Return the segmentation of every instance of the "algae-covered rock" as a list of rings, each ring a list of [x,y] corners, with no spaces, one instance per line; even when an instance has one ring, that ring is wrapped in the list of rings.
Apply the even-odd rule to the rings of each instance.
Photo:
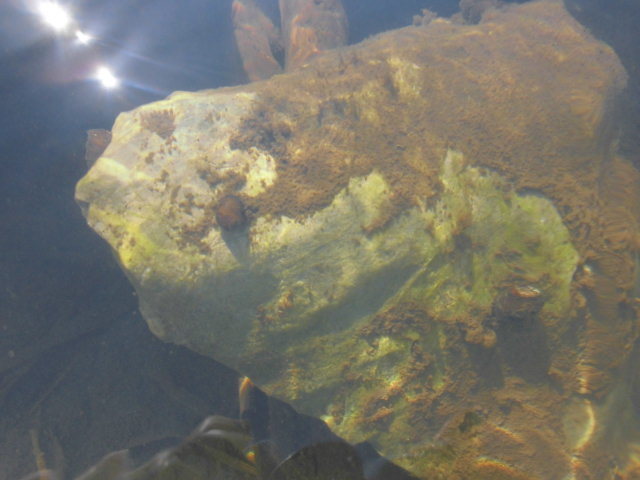
[[[246,374],[263,389],[320,418],[350,442],[369,440],[384,454],[423,478],[570,478],[583,471],[602,479],[614,460],[622,464],[630,458],[607,443],[609,432],[628,445],[633,429],[624,414],[614,418],[612,411],[629,411],[629,396],[621,386],[637,319],[631,306],[613,314],[602,291],[629,291],[635,268],[617,268],[635,255],[633,236],[617,235],[615,245],[602,240],[622,223],[636,233],[637,212],[618,202],[607,222],[597,220],[608,207],[598,196],[608,188],[637,189],[637,176],[612,156],[615,134],[615,103],[626,76],[613,51],[587,34],[556,1],[540,1],[485,13],[481,24],[467,27],[442,20],[385,33],[356,46],[327,53],[299,70],[246,86],[193,93],[178,92],[163,100],[118,116],[111,143],[77,187],[77,198],[91,226],[110,244],[137,291],[142,312],[154,334],[211,356]]]

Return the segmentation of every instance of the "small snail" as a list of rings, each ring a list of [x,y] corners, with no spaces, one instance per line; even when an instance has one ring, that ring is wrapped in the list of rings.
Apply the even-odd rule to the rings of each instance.
[[[243,228],[246,224],[248,220],[245,211],[245,207],[241,199],[234,195],[226,195],[219,200],[215,208],[216,221],[221,228],[226,231],[236,231]]]

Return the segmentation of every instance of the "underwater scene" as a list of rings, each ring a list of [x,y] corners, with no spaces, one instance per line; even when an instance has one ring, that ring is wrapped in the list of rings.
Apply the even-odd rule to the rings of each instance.
[[[640,0],[3,0],[0,9],[0,480],[640,480]]]

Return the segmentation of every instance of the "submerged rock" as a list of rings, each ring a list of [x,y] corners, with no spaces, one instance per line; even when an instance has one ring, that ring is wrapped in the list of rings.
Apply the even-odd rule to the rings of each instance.
[[[263,80],[281,72],[283,68],[287,71],[300,67],[319,54],[331,49],[346,45],[348,38],[347,18],[341,0],[279,0],[281,32],[253,0],[233,0],[232,11],[235,40],[245,71],[250,81]]]
[[[350,443],[369,439],[382,453],[423,478],[568,478],[583,471],[602,479],[613,461],[629,461],[596,433],[602,429],[620,433],[624,444],[632,435],[612,406],[630,407],[620,382],[638,319],[630,306],[613,315],[602,292],[632,288],[633,268],[620,269],[621,260],[634,258],[632,242],[619,235],[615,247],[602,240],[622,223],[637,233],[637,214],[629,199],[617,203],[607,223],[598,221],[609,207],[597,198],[609,188],[636,192],[638,176],[613,156],[616,101],[626,75],[615,54],[576,23],[559,2],[548,0],[486,12],[479,25],[463,26],[441,19],[379,35],[353,47],[328,52],[296,71],[246,86],[191,93],[177,92],[166,99],[118,116],[108,148],[77,186],[77,198],[90,225],[110,244],[137,291],[143,314],[154,334],[216,358],[251,377],[261,388],[324,420]],[[227,229],[216,220],[216,205],[231,195],[242,203],[242,228]],[[575,272],[589,258],[599,263],[592,291],[576,283]],[[601,182],[603,171],[623,172],[626,180]],[[536,348],[518,349],[532,331]],[[528,293],[540,291],[541,297],[519,303]],[[612,348],[621,353],[614,360],[603,353]]]
[[[87,131],[87,138],[85,146],[85,160],[88,168],[92,167],[95,162],[102,154],[110,142],[111,140],[111,132],[103,129],[92,129]]]

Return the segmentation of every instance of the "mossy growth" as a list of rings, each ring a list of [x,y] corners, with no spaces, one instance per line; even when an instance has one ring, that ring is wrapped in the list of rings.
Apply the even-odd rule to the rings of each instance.
[[[427,221],[434,240],[434,255],[426,260],[423,271],[407,291],[404,299],[424,304],[432,317],[442,320],[466,317],[471,312],[488,312],[499,291],[511,285],[536,287],[545,297],[543,314],[561,317],[568,314],[570,309],[570,284],[579,256],[571,241],[569,232],[552,203],[544,197],[533,194],[519,194],[512,189],[506,180],[496,173],[476,167],[467,167],[461,154],[450,151],[445,158],[441,170],[442,193],[435,207],[427,212]]]
[[[333,398],[323,417],[335,431],[353,440],[369,440],[390,456],[403,455],[404,438],[420,438],[422,452],[429,444],[430,433],[439,427],[430,424],[431,406],[439,402],[459,379],[450,378],[449,372],[458,371],[462,353],[460,343],[465,336],[460,331],[474,326],[484,328],[483,322],[491,316],[493,302],[501,292],[513,286],[534,288],[544,296],[544,304],[540,312],[540,321],[560,322],[571,315],[570,288],[572,276],[578,261],[578,255],[570,240],[569,233],[552,203],[544,197],[533,194],[518,194],[501,175],[488,170],[467,165],[461,153],[449,151],[440,168],[441,194],[434,205],[425,205],[420,214],[428,232],[423,263],[377,313],[363,317],[347,331],[325,334],[311,349],[309,344],[291,346],[289,358],[297,358],[307,374],[297,393],[309,404],[319,407],[322,402],[319,396]],[[424,459],[414,459],[423,465],[432,461]],[[314,371],[311,365],[322,365]]]

